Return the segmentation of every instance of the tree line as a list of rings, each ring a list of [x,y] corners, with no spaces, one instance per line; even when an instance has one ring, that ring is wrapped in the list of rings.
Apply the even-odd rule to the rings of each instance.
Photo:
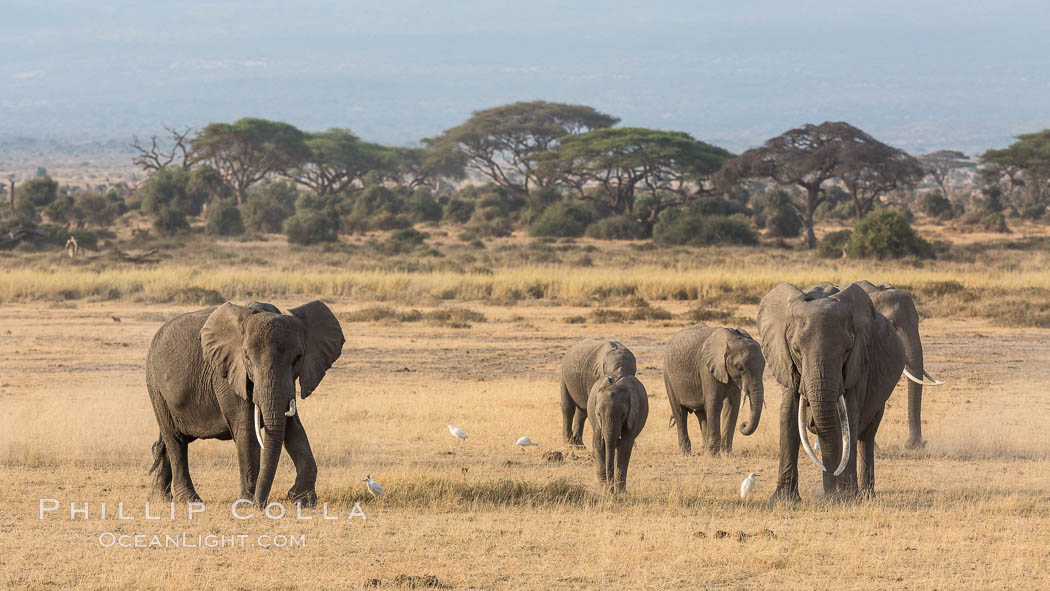
[[[913,208],[935,217],[976,216],[975,222],[1002,229],[1008,214],[1039,220],[1046,213],[1050,175],[1050,130],[1019,136],[1014,144],[972,159],[956,151],[940,151],[915,157],[843,121],[801,125],[738,155],[682,132],[617,126],[620,119],[585,106],[532,100],[476,111],[467,121],[413,147],[387,146],[363,140],[346,128],[307,133],[287,123],[256,118],[207,125],[199,130],[166,128],[164,136],[133,140],[134,163],[148,174],[137,188],[111,187],[104,191],[62,189],[46,175],[6,189],[10,205],[2,220],[9,243],[13,232],[46,221],[65,229],[105,228],[130,209],[151,217],[155,231],[163,235],[190,231],[190,219],[204,214],[206,232],[228,236],[248,231],[285,233],[291,242],[304,244],[335,240],[339,234],[380,230],[407,230],[417,223],[453,222],[463,225],[464,240],[504,235],[519,227],[536,236],[590,235],[599,238],[653,238],[669,244],[754,243],[758,227],[774,238],[802,236],[807,247],[817,247],[815,224],[829,218],[857,223],[882,206],[896,207],[908,215]],[[971,172],[980,194],[953,195],[952,176],[959,171]]]

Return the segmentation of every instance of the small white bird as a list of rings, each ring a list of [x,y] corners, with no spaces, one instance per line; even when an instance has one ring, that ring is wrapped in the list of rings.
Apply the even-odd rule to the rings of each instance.
[[[530,446],[536,446],[540,445],[536,442],[531,441],[528,437],[524,436],[517,440],[516,445],[521,447],[523,451],[525,447]]]
[[[369,474],[364,480],[369,491],[373,497],[385,494],[385,492],[381,484],[376,481],[371,480]]]
[[[753,488],[755,484],[756,476],[754,473],[749,473],[748,477],[744,479],[741,485],[740,490],[740,495],[741,499],[746,499],[747,496]]]
[[[818,437],[814,442],[814,445],[812,446],[814,451],[819,451],[820,449],[820,441]]]
[[[450,434],[458,439],[463,440],[467,438],[468,436],[463,430],[457,427],[451,426],[453,425],[448,425],[448,427]]]

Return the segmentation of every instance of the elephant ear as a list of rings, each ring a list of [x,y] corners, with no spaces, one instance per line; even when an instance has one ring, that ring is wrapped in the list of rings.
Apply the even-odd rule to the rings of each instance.
[[[900,379],[906,362],[906,352],[904,344],[892,324],[881,314],[875,313],[871,331],[871,353],[872,364],[869,375],[868,392],[881,396],[888,397]]]
[[[852,388],[862,379],[866,378],[869,365],[872,361],[871,354],[872,325],[876,315],[871,299],[863,288],[856,284],[851,284],[840,292],[831,297],[850,306],[852,317],[853,343],[846,361],[844,380],[845,388]]]
[[[290,314],[296,317],[304,326],[304,355],[300,368],[299,377],[301,396],[304,399],[309,396],[322,380],[326,372],[340,355],[345,341],[339,322],[331,311],[323,302],[315,301],[290,310]]]
[[[782,387],[797,391],[800,377],[792,359],[786,337],[786,333],[789,326],[789,307],[792,303],[804,301],[806,295],[795,286],[787,283],[782,283],[773,289],[762,298],[757,317],[757,323],[759,328],[760,344],[763,354],[777,381]]]
[[[643,385],[637,379],[630,377],[633,382],[633,386],[637,388],[630,397],[630,403],[626,420],[626,424],[629,430],[634,430],[636,423],[640,420],[641,410],[641,401],[648,396]],[[628,379],[626,377],[620,379]]]
[[[721,328],[717,328],[712,331],[701,347],[700,352],[700,358],[703,364],[719,382],[725,384],[729,382],[729,378],[726,365],[728,349],[729,330]]]
[[[227,380],[236,394],[245,400],[249,399],[248,388],[248,376],[242,351],[243,329],[243,321],[255,312],[250,309],[227,302],[216,308],[210,315],[200,331],[200,340],[204,358],[223,378]]]

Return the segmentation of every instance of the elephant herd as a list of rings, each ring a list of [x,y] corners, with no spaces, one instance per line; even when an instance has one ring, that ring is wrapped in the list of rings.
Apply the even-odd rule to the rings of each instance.
[[[874,493],[874,440],[888,399],[903,371],[909,379],[909,448],[921,447],[921,399],[925,373],[916,310],[911,296],[886,284],[877,286],[865,281],[842,288],[824,282],[804,291],[790,284],[780,284],[762,298],[757,318],[760,342],[741,329],[694,326],[676,333],[665,346],[664,382],[681,453],[691,453],[686,418],[694,413],[708,454],[732,451],[733,435],[743,397],[749,400],[749,414],[740,424],[741,434],[752,435],[759,423],[764,405],[763,374],[768,365],[781,389],[779,474],[773,500],[798,500],[798,455],[800,446],[823,473],[825,494]],[[293,461],[297,476],[287,498],[308,506],[316,504],[316,463],[296,407],[296,380],[302,399],[310,395],[340,354],[345,340],[338,320],[325,304],[315,301],[282,313],[273,305],[254,302],[242,307],[231,303],[174,317],[157,330],[146,359],[147,386],[160,433],[153,446],[152,493],[170,499],[199,501],[188,470],[187,445],[198,438],[232,439],[237,446],[241,496],[265,507],[283,446]],[[646,389],[636,377],[637,363],[633,353],[617,341],[587,340],[569,349],[562,363],[560,386],[564,437],[570,444],[581,446],[585,419],[592,419],[592,451],[600,481],[613,492],[623,492],[634,442],[645,425],[649,410]],[[818,437],[821,460],[810,442],[810,432]]]

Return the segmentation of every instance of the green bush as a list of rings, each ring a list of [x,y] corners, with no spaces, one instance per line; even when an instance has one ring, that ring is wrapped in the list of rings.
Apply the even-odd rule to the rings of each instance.
[[[115,191],[111,190],[105,194],[93,191],[89,191],[82,194],[77,198],[76,212],[79,217],[78,221],[101,229],[110,227],[117,218],[128,210],[123,198]]]
[[[1046,213],[1046,204],[1036,204],[1034,205],[1029,205],[1022,208],[1019,213],[1020,217],[1025,220],[1034,221],[1040,220]]]
[[[419,188],[405,201],[404,208],[405,214],[414,222],[435,222],[441,220],[443,213],[443,209],[440,203],[435,198],[430,190],[425,188]]]
[[[1006,218],[1004,214],[1000,212],[991,212],[981,217],[980,224],[986,231],[1002,233],[1010,233],[1010,230],[1006,222]]]
[[[282,231],[284,220],[294,214],[296,203],[299,197],[298,192],[292,183],[278,181],[248,195],[243,206],[243,214],[245,226],[253,231],[271,233],[278,233]]]
[[[927,215],[938,219],[947,220],[952,218],[954,213],[951,201],[946,198],[938,191],[929,191],[922,194],[919,201],[920,210]]]
[[[580,205],[570,200],[564,200],[553,204],[545,209],[541,215],[529,226],[529,235],[535,237],[581,237],[592,220],[592,216],[590,212]]]
[[[599,239],[610,240],[614,239],[623,240],[634,240],[642,238],[642,229],[639,223],[635,220],[623,215],[607,217],[597,221],[587,227],[585,232],[586,236]]]
[[[818,254],[823,257],[828,258],[841,258],[850,241],[852,234],[852,230],[846,229],[829,233],[820,240],[817,245]]]
[[[173,207],[169,207],[160,211],[154,218],[153,227],[159,236],[170,236],[189,231],[190,227],[185,213]]]
[[[182,168],[164,168],[155,171],[139,189],[136,193],[141,202],[140,210],[147,215],[156,215],[167,210],[172,210],[180,212],[186,216],[192,216],[199,215],[205,202],[209,196],[207,191],[191,182],[191,174]]]
[[[307,245],[325,242],[334,242],[338,240],[337,225],[329,214],[323,211],[307,209],[303,209],[293,216],[286,219],[283,224],[284,231],[290,244]]]
[[[445,204],[442,219],[442,221],[464,224],[469,220],[474,212],[475,206],[474,202],[458,198],[452,198]]]
[[[848,256],[860,258],[899,258],[907,256],[916,256],[922,258],[932,257],[932,246],[928,242],[917,236],[902,214],[888,209],[878,209],[866,215],[858,224],[851,235],[846,251]]]
[[[675,208],[663,212],[654,227],[653,234],[655,240],[661,244],[703,246],[718,244],[729,244],[752,245],[757,243],[757,236],[747,221],[738,216],[712,215],[701,215],[687,209]]]
[[[764,226],[769,236],[776,238],[794,238],[800,236],[803,228],[803,223],[796,210],[791,206],[788,195],[781,191],[768,194],[763,204]]]
[[[222,199],[208,207],[205,231],[209,234],[220,236],[233,236],[243,234],[245,229],[241,212],[234,199]]]

